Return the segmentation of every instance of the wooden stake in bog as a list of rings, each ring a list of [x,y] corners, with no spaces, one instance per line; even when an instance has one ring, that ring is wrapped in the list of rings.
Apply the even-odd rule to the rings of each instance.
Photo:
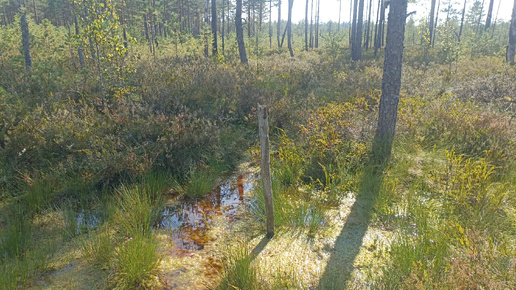
[[[267,222],[267,237],[272,238],[274,234],[274,212],[273,197],[271,176],[270,169],[269,129],[268,123],[268,119],[267,106],[258,105],[259,138],[260,140],[261,162],[261,174],[263,185],[263,189],[265,201]]]

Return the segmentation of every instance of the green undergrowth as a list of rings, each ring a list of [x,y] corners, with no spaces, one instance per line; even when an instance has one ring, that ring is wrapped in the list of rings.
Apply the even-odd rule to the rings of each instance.
[[[516,168],[512,158],[516,152],[516,135],[509,115],[492,107],[483,107],[472,101],[464,101],[453,95],[446,94],[437,97],[423,96],[406,97],[401,100],[397,137],[390,162],[384,170],[378,195],[371,200],[374,204],[371,225],[394,233],[393,239],[382,259],[385,263],[379,272],[370,277],[368,283],[382,289],[443,288],[451,289],[476,287],[491,288],[513,288],[515,284],[516,235],[514,219],[515,179]],[[306,122],[299,124],[298,131],[290,135],[281,129],[272,135],[272,178],[275,212],[275,224],[280,231],[305,229],[309,235],[322,234],[329,210],[340,205],[341,198],[349,191],[360,195],[364,191],[371,191],[375,181],[365,180],[372,169],[366,166],[371,139],[370,123],[374,112],[369,110],[369,103],[376,103],[376,97],[343,104],[330,104],[312,112]],[[260,184],[250,208],[254,217],[265,224],[265,207]],[[330,284],[343,285],[341,281],[324,281]],[[257,151],[253,151],[256,162],[259,156]]]
[[[514,264],[516,239],[513,219],[515,191],[514,175],[516,168],[510,157],[515,153],[515,134],[506,115],[489,108],[482,108],[469,101],[464,102],[452,96],[445,95],[437,98],[406,98],[400,107],[400,137],[394,148],[394,155],[384,183],[387,190],[382,191],[375,206],[375,215],[373,222],[381,226],[393,229],[395,235],[390,248],[389,260],[376,282],[379,288],[444,288],[448,289],[467,288],[512,288],[516,285]]]
[[[256,253],[254,253],[246,246],[241,244],[235,246],[230,250],[226,250],[225,259],[226,261],[222,270],[220,282],[215,289],[296,289],[301,286],[299,282],[296,278],[296,270],[291,266],[280,268],[278,267],[271,271],[273,275],[267,274],[260,268],[259,264],[256,260]]]
[[[329,214],[342,206],[344,196],[357,197],[364,186],[367,166],[381,92],[382,62],[367,51],[362,62],[349,63],[349,51],[337,36],[324,35],[325,48],[307,52],[297,51],[295,60],[278,51],[264,50],[249,66],[239,65],[235,44],[228,45],[225,57],[207,58],[200,56],[200,38],[187,37],[175,55],[159,49],[155,58],[149,54],[146,44],[131,44],[131,52],[123,59],[125,67],[116,77],[106,78],[105,89],[101,88],[90,58],[86,69],[74,68],[68,55],[62,53],[66,31],[46,24],[31,24],[35,49],[32,73],[26,73],[15,43],[20,43],[15,23],[1,29],[0,45],[9,52],[0,57],[0,289],[27,288],[60,269],[55,248],[48,241],[56,241],[57,249],[74,243],[89,267],[107,274],[97,279],[108,288],[160,287],[155,272],[162,257],[153,230],[159,218],[165,196],[200,199],[233,171],[248,152],[258,165],[256,108],[258,103],[268,105],[270,119],[271,159],[276,224],[280,232],[301,233],[316,239],[332,221]],[[385,169],[371,224],[395,233],[384,270],[370,284],[386,288],[514,288],[516,205],[514,189],[516,180],[514,114],[515,70],[496,58],[499,48],[487,42],[463,53],[461,59],[442,60],[442,44],[424,53],[416,49],[406,51],[396,139],[393,156]],[[253,276],[263,272],[250,261],[248,249],[231,257],[224,271],[225,286],[261,283]],[[260,185],[248,209],[263,229],[266,214]],[[291,274],[278,277],[277,288],[288,288]],[[490,50],[489,56],[480,57],[474,53],[484,46]],[[105,61],[106,72],[115,71],[118,65]],[[173,42],[164,39],[159,47],[174,48]]]

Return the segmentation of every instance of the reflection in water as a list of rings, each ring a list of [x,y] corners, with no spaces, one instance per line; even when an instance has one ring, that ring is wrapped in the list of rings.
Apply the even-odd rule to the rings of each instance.
[[[253,180],[241,175],[236,182],[232,181],[226,181],[209,193],[204,198],[196,200],[189,200],[183,201],[176,206],[167,208],[164,210],[159,227],[167,228],[171,230],[171,237],[174,242],[175,250],[178,254],[185,253],[192,250],[202,250],[208,241],[207,233],[212,223],[213,217],[218,216],[222,216],[228,219],[229,223],[234,222],[237,218],[238,208],[249,198],[245,195],[253,188]]]
[[[82,232],[88,231],[97,228],[102,222],[102,215],[100,212],[96,211],[90,211],[82,209],[76,214],[75,220],[76,220],[75,234],[77,235],[81,233]]]

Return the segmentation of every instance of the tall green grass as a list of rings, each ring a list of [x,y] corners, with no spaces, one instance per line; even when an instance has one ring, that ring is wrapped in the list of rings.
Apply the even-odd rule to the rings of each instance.
[[[163,196],[152,194],[143,185],[135,185],[129,186],[123,185],[117,190],[118,196],[116,200],[116,206],[117,208],[113,215],[113,219],[112,223],[116,225],[120,233],[124,236],[130,237],[140,235],[150,235],[152,228],[159,219],[163,206]]]
[[[50,248],[40,247],[36,248],[27,249],[24,253],[23,257],[13,258],[6,258],[0,259],[0,289],[26,289],[30,285],[30,281],[34,279],[39,274],[43,273],[47,269],[47,265],[51,252]]]
[[[15,205],[8,217],[6,226],[0,229],[0,289],[15,289],[19,287],[25,288],[35,275],[41,273],[46,269],[49,256],[53,253],[53,248],[45,243],[41,244],[36,243],[31,219],[27,217],[27,212],[26,208],[19,205]]]
[[[51,201],[54,197],[57,189],[57,181],[50,178],[42,178],[33,180],[27,187],[24,194],[22,195],[22,199],[24,204],[30,213],[38,213],[42,211],[48,207]]]
[[[191,169],[188,175],[188,179],[186,183],[183,188],[183,192],[187,197],[194,198],[204,197],[207,193],[215,188],[218,179],[214,172],[208,168],[201,168],[197,169]]]
[[[275,226],[281,227],[292,230],[307,229],[310,233],[314,233],[325,224],[324,210],[325,212],[325,206],[317,201],[312,201],[307,200],[292,187],[287,188],[274,178],[272,183],[273,187],[274,217],[274,222]],[[255,196],[250,205],[251,214],[257,219],[265,224],[266,220],[266,215],[265,202],[263,192],[263,187],[259,181],[259,185],[255,193]]]
[[[111,265],[112,258],[115,247],[115,240],[111,233],[107,230],[100,230],[100,228],[98,232],[91,232],[83,237],[80,243],[80,247],[84,256],[90,263],[103,269],[108,269]]]
[[[138,182],[149,194],[151,198],[159,200],[164,195],[168,193],[174,183],[175,179],[170,173],[166,171],[161,171],[155,170],[150,172],[143,175]]]
[[[18,258],[22,257],[26,249],[32,245],[33,236],[32,229],[32,222],[27,216],[27,210],[19,204],[15,204],[13,209],[7,216],[7,221],[6,226],[0,229],[0,257],[13,258]]]
[[[514,198],[514,181],[506,179],[498,174],[499,168],[494,167],[486,159],[457,154],[453,151],[416,152],[418,150],[396,157],[387,175],[390,189],[381,192],[377,209],[397,217],[391,221],[396,231],[389,253],[390,261],[384,268],[377,284],[388,289],[399,288],[431,288],[435,287],[454,288],[510,288],[516,285],[514,277],[515,269],[506,262],[514,258],[514,253],[507,249],[509,244],[514,244],[513,228],[507,214],[512,206],[508,201]],[[408,174],[415,167],[420,167],[419,173]],[[410,160],[412,155],[412,162],[399,162],[399,159]],[[505,172],[512,172],[514,168],[504,168]],[[399,144],[396,146],[407,146],[407,144]],[[392,210],[388,210],[390,204]]]
[[[131,289],[137,287],[152,288],[157,287],[155,277],[163,255],[159,251],[159,246],[157,242],[152,236],[140,234],[137,234],[128,240],[122,243],[117,250],[114,262],[114,271],[111,280],[116,289]]]
[[[226,260],[223,271],[221,281],[216,289],[222,290],[231,289],[260,289],[260,281],[257,269],[253,263],[252,253],[245,247],[241,247],[229,254]]]

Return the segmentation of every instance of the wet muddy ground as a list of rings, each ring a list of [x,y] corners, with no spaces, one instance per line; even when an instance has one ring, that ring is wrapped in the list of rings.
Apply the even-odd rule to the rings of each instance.
[[[225,181],[203,198],[191,200],[183,200],[173,205],[166,208],[163,212],[158,228],[170,230],[170,238],[174,247],[174,252],[179,255],[189,253],[203,249],[210,240],[208,232],[213,225],[213,221],[215,217],[226,219],[229,224],[235,222],[238,218],[238,214],[239,208],[249,200],[249,194],[254,186],[254,178],[249,175],[239,175],[238,178]]]

